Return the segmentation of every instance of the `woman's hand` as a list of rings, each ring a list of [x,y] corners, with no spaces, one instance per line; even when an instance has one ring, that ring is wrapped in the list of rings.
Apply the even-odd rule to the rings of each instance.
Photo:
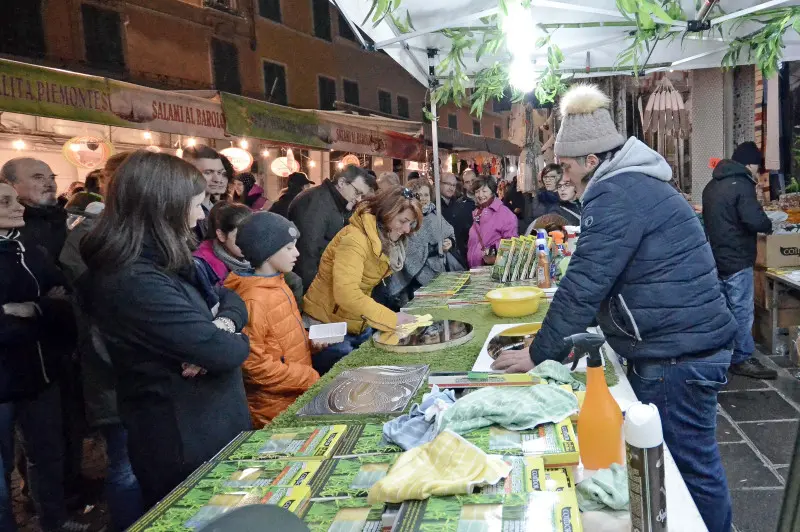
[[[400,311],[397,315],[397,324],[398,326],[412,323],[416,322],[417,318],[416,316],[408,314]]]
[[[22,303],[7,303],[2,306],[3,312],[7,315],[23,318],[34,318],[37,314],[36,307],[33,302],[26,302]]]
[[[443,241],[443,243],[442,248],[444,252],[448,252],[452,248],[453,244],[451,240],[448,238]]]
[[[61,286],[56,286],[52,288],[49,291],[46,296],[55,299],[67,299],[67,293],[65,287]]]
[[[203,375],[208,372],[202,367],[187,363],[182,363],[181,367],[182,369],[182,376],[185,378],[193,378],[199,375]]]

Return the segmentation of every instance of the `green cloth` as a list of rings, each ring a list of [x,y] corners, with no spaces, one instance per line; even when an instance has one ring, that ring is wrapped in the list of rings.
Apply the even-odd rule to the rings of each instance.
[[[558,423],[578,411],[578,403],[576,395],[550,383],[523,387],[491,387],[483,388],[464,396],[446,410],[440,415],[439,430],[449,429],[459,434],[464,434],[480,428],[497,424],[509,430],[520,431],[533,428],[538,425],[546,423]]]
[[[471,305],[454,309],[429,307],[416,309],[411,313],[420,315],[432,314],[434,320],[446,319],[467,322],[473,325],[473,339],[464,344],[429,353],[402,353],[388,352],[375,346],[372,341],[368,341],[340,361],[313,386],[282,414],[273,420],[272,427],[293,427],[337,423],[378,423],[383,424],[397,415],[346,414],[334,416],[296,416],[297,411],[311,401],[316,394],[344,370],[364,366],[429,364],[432,372],[441,371],[470,371],[493,326],[502,323],[518,323],[541,322],[550,306],[543,301],[536,314],[519,318],[500,318],[493,314],[489,305]],[[610,362],[606,361],[606,379],[609,386],[617,384],[617,377]],[[425,381],[409,404],[420,403],[423,395],[430,389]],[[584,374],[577,374],[578,379],[585,378]]]
[[[574,377],[573,374],[567,366],[553,360],[547,360],[536,366],[533,370],[527,372],[531,375],[546,379],[550,382],[554,382],[558,384],[566,384],[571,386],[574,391],[586,390],[584,383]]]
[[[598,470],[592,477],[579,483],[576,488],[578,503],[581,511],[595,511],[609,508],[613,510],[628,510],[629,502],[628,482],[626,468],[614,462],[609,469]]]

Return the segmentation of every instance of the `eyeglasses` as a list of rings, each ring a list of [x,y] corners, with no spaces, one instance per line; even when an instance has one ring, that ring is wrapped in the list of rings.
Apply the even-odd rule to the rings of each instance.
[[[567,184],[560,184],[556,187],[558,191],[559,190],[566,190],[574,187],[575,186],[570,183],[565,183]]]
[[[358,189],[356,186],[351,183],[346,183],[349,185],[354,189],[355,193],[355,198],[357,199],[361,199],[367,195],[368,194]]]

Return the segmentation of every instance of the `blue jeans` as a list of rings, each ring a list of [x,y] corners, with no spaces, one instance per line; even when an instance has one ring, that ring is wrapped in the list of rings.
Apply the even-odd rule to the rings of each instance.
[[[629,380],[640,402],[655,404],[660,413],[665,441],[709,531],[714,532],[727,532],[731,531],[732,511],[726,477],[716,440],[717,395],[719,390],[728,382],[726,376],[731,358],[731,350],[723,349],[705,357],[639,361],[629,360]],[[671,508],[667,512],[679,512],[681,508]]]
[[[10,477],[14,467],[14,431],[15,421],[19,424],[23,438],[23,444],[27,457],[28,476],[30,488],[43,530],[47,532],[59,530],[67,515],[64,499],[64,446],[60,390],[58,385],[52,385],[33,398],[0,404],[0,454],[3,464],[5,491],[7,495],[10,488]],[[0,501],[0,522],[3,526],[2,532],[17,530],[12,519],[6,516],[6,508],[11,508],[10,500]],[[4,490],[0,487],[0,496]]]
[[[738,326],[731,363],[736,364],[746,361],[753,355],[755,348],[754,342],[751,332],[754,320],[754,287],[753,268],[747,268],[720,280],[722,291],[726,298],[728,306],[734,316]]]
[[[312,365],[319,374],[323,375],[329,371],[333,365],[357,348],[363,343],[369,339],[373,332],[373,328],[369,327],[364,332],[358,335],[347,334],[342,342],[330,345],[318,353],[312,355]]]
[[[113,529],[120,532],[131,526],[144,512],[144,507],[141,490],[138,481],[133,472],[129,459],[127,449],[127,433],[121,424],[101,426],[101,431],[105,440],[107,453],[106,493]]]

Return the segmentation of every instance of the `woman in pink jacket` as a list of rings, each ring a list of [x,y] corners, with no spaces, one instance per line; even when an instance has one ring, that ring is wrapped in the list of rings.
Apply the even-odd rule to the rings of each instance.
[[[495,249],[501,239],[514,237],[518,236],[518,223],[517,218],[512,211],[508,209],[496,195],[497,189],[497,182],[492,176],[480,176],[475,183],[474,188],[475,200],[477,207],[473,212],[473,224],[469,231],[468,252],[468,263],[470,268],[476,268],[488,263],[483,260],[488,255],[493,253],[489,250]]]

